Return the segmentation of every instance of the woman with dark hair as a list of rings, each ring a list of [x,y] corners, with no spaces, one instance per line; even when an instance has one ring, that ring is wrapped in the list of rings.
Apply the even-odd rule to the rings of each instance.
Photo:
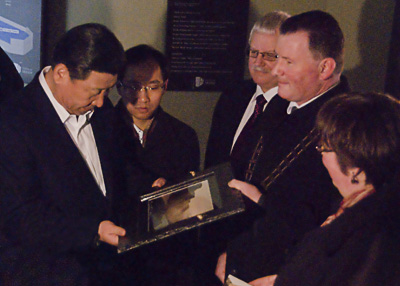
[[[317,116],[316,127],[320,134],[320,140],[316,150],[322,154],[322,160],[343,199],[337,212],[327,218],[320,228],[308,233],[297,247],[297,251],[280,271],[278,276],[268,276],[252,281],[250,285],[273,285],[277,286],[290,285],[400,285],[400,204],[398,186],[398,168],[400,161],[400,102],[391,96],[375,93],[350,93],[333,98],[322,107]],[[245,195],[253,186],[247,184],[240,187]]]

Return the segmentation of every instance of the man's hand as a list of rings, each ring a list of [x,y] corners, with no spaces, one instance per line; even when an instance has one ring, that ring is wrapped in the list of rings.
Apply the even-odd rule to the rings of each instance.
[[[234,179],[228,183],[228,185],[229,187],[234,188],[238,190],[244,195],[246,196],[254,202],[257,204],[262,194],[261,193],[255,186],[245,182]]]
[[[259,278],[250,282],[249,284],[253,286],[273,286],[275,281],[277,277],[277,275],[269,275],[271,276],[267,276],[260,278]]]
[[[161,177],[157,179],[153,182],[152,187],[152,188],[156,187],[160,188],[164,186],[166,182],[166,179]]]
[[[114,246],[118,246],[119,235],[120,236],[124,236],[126,233],[125,229],[115,225],[113,222],[109,221],[102,221],[99,226],[98,233],[100,237],[99,240]]]
[[[215,274],[222,283],[223,285],[225,282],[225,273],[226,265],[227,253],[225,252],[219,256],[217,264],[215,271]]]

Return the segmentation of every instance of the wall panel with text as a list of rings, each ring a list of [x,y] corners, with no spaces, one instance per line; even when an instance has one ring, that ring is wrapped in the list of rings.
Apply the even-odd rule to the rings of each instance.
[[[170,90],[195,91],[220,91],[232,84],[243,79],[247,28],[249,5],[249,0],[168,0],[167,27],[167,36],[166,47],[167,55],[170,60],[171,74],[168,86]]]

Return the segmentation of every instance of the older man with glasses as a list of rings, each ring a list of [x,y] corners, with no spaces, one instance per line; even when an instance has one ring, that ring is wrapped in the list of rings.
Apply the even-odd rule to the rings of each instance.
[[[221,96],[214,111],[211,130],[208,141],[205,160],[205,167],[209,167],[217,165],[222,162],[231,161],[235,175],[238,179],[243,179],[245,169],[254,147],[253,143],[257,141],[259,134],[257,124],[260,120],[260,116],[266,108],[268,104],[277,93],[277,78],[271,72],[276,63],[276,59],[275,47],[281,24],[290,16],[286,13],[281,11],[274,11],[265,15],[255,23],[250,33],[247,53],[248,59],[248,68],[252,79],[239,84],[235,83],[230,86]]]
[[[235,177],[243,180],[245,171],[255,145],[261,133],[261,121],[265,114],[283,110],[278,108],[270,109],[268,104],[276,99],[278,80],[271,72],[277,61],[275,48],[281,24],[290,16],[286,13],[281,11],[275,11],[266,14],[255,23],[250,33],[246,55],[248,59],[248,68],[252,79],[238,83],[231,83],[227,90],[222,93],[214,111],[205,158],[205,168],[211,167],[227,161],[231,163]],[[202,243],[204,244],[203,258],[211,268],[204,271],[214,278],[214,265],[209,261],[216,261],[218,256],[226,247],[225,243],[228,238],[247,227],[252,219],[252,210],[247,209],[246,213],[205,227],[203,229]],[[213,281],[207,285],[216,285],[217,281]],[[278,105],[283,103],[279,99]]]

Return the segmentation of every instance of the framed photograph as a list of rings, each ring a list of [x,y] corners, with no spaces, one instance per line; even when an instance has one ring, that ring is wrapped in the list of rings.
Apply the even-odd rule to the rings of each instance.
[[[227,184],[232,178],[232,174],[230,164],[224,164],[214,168],[208,169],[183,182],[159,190],[140,197],[140,203],[137,209],[137,214],[128,225],[124,225],[127,231],[127,235],[119,239],[118,252],[120,253],[163,239],[176,234],[244,211],[244,205],[240,191],[229,188]]]

